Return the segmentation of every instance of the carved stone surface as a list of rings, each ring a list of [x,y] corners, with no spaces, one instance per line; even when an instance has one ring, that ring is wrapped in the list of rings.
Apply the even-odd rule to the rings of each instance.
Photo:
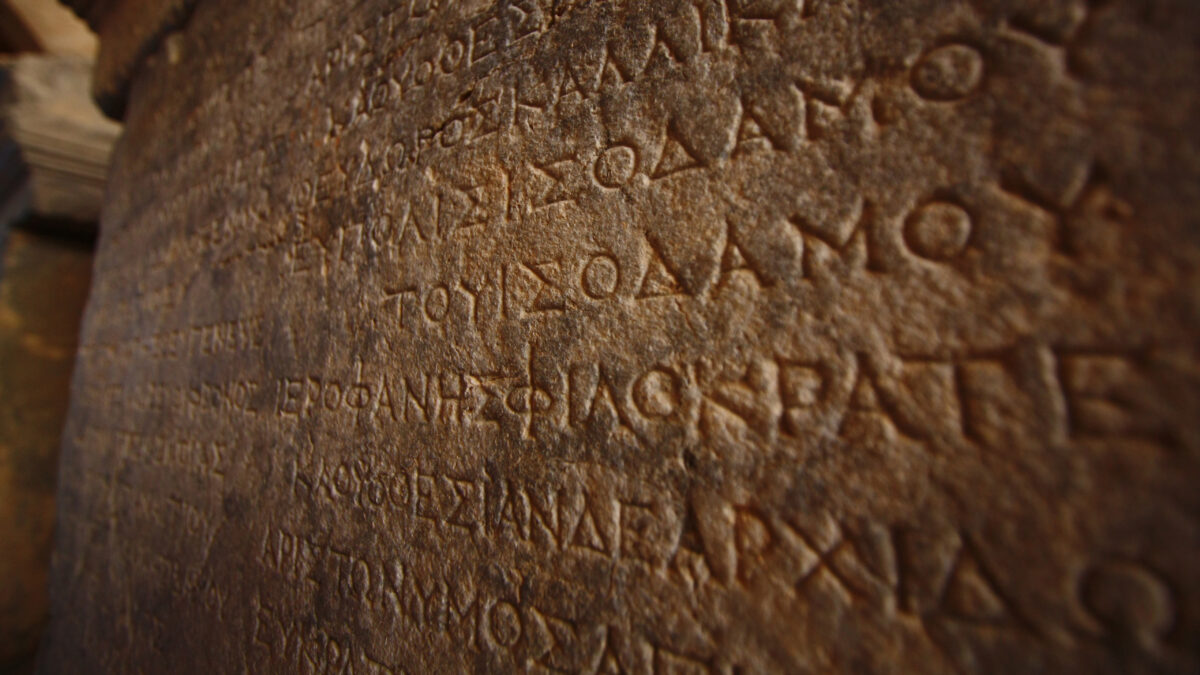
[[[492,670],[640,672],[1193,672],[1200,664],[1200,428],[1200,105],[1200,17],[1189,0],[902,0],[459,1],[206,0],[134,77],[108,198],[65,447],[46,670],[363,673]]]

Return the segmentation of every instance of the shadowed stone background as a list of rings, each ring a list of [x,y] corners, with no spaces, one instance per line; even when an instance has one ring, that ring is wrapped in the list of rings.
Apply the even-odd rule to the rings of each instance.
[[[1195,672],[1200,632],[1198,455],[1200,282],[1200,15],[1189,0],[920,0],[436,1],[204,0],[120,79],[97,84],[128,125],[113,167],[64,448],[46,671],[301,672]]]
[[[90,244],[19,230],[8,233],[0,260],[0,401],[0,524],[0,579],[0,671],[31,663],[47,616],[47,569],[50,556],[56,471],[61,430],[67,411],[67,397],[81,320],[91,272],[92,252]]]
[[[120,126],[102,116],[89,95],[96,38],[79,18],[54,0],[0,0],[0,675],[33,672],[38,644],[48,616],[48,571],[53,530],[57,464],[82,313],[89,286],[95,232],[111,150]]]

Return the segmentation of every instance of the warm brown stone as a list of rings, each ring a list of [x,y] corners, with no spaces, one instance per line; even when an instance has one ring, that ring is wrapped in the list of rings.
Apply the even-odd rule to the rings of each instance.
[[[165,36],[184,21],[197,0],[61,0],[87,21],[101,39],[101,47],[97,55],[93,91],[99,106],[112,117],[122,117],[129,86],[140,61],[160,46]]]
[[[1200,428],[1200,105],[1200,17],[1189,0],[987,0],[370,1],[209,0],[136,71],[112,179],[64,455],[47,672],[348,672],[571,671],[696,672],[1194,672],[1200,665]]]
[[[51,549],[56,471],[61,432],[67,411],[69,385],[79,329],[90,276],[91,254],[89,246],[16,230],[0,241],[0,673],[19,673],[31,668],[39,637],[48,613],[47,574]]]

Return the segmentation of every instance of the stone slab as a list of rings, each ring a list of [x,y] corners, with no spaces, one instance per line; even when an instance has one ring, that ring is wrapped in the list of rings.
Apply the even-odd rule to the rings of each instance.
[[[137,68],[113,171],[66,438],[46,671],[179,672],[1195,672],[1200,641],[1200,428],[1200,182],[1200,18],[1189,1],[691,0],[677,2],[210,0]]]

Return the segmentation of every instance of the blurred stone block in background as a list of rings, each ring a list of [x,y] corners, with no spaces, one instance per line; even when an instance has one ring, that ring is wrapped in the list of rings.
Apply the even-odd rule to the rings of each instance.
[[[90,62],[75,56],[22,55],[0,62],[0,188],[3,196],[0,218],[12,224],[30,216],[68,230],[90,230],[98,215],[109,157],[120,126],[104,117],[89,98]]]
[[[84,22],[65,6],[56,0],[0,0],[0,39],[10,52],[34,52],[76,56],[90,61],[94,60],[97,49],[97,39]]]

